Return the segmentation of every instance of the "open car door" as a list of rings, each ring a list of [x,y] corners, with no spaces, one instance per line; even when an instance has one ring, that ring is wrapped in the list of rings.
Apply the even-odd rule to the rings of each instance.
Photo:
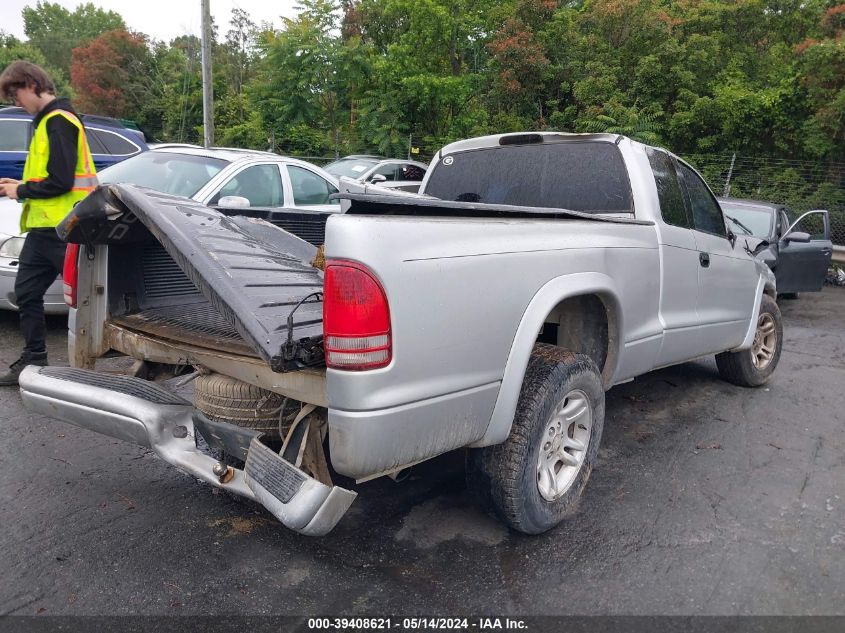
[[[803,214],[789,227],[779,242],[778,255],[775,271],[777,282],[777,290],[778,294],[789,293],[820,291],[832,256],[832,243],[830,239],[830,222],[827,210],[814,210]]]

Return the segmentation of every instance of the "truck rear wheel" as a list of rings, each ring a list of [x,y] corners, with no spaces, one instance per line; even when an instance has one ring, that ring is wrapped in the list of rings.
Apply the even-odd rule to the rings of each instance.
[[[753,344],[750,349],[734,352],[725,352],[717,354],[715,358],[720,375],[724,380],[740,386],[755,387],[766,383],[777,366],[782,351],[783,330],[781,313],[775,300],[767,295],[763,295]]]
[[[589,478],[598,450],[603,427],[605,403],[603,386],[598,368],[589,357],[546,344],[536,344],[528,365],[510,435],[503,444],[471,450],[468,455],[467,474],[469,485],[510,528],[529,534],[537,534],[549,530],[574,511]]]

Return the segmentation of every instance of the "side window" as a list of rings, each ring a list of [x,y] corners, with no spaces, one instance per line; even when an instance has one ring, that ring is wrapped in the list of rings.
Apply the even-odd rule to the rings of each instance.
[[[30,123],[25,120],[0,120],[0,151],[7,151],[24,152],[28,151],[29,133]]]
[[[318,175],[306,169],[289,164],[288,169],[295,206],[336,204],[340,202],[329,200],[329,195],[338,191],[335,187]]]
[[[101,139],[101,134],[98,130],[86,129],[86,136],[91,154],[108,154],[110,153]]]
[[[648,147],[648,157],[655,179],[662,217],[667,224],[688,228],[692,226],[687,212],[673,159],[666,153]]]
[[[420,181],[424,178],[426,170],[416,165],[410,164],[406,164],[402,166],[400,179],[404,181]]]
[[[118,134],[103,130],[95,130],[94,132],[99,140],[105,147],[107,153],[118,156],[127,156],[138,152],[140,148]]]
[[[809,233],[811,240],[824,240],[826,233],[823,213],[812,213],[801,218],[794,227],[793,231]],[[801,214],[792,214],[796,216]],[[791,213],[789,210],[787,213]]]
[[[253,165],[241,171],[228,181],[212,199],[208,204],[212,205],[217,204],[222,197],[229,196],[240,196],[249,200],[251,207],[281,207],[284,203],[284,191],[279,168],[277,164]]]
[[[387,182],[391,182],[397,180],[397,169],[398,165],[394,164],[386,164],[388,165],[383,165],[377,168],[369,178],[370,181],[374,175],[381,175],[385,177]]]
[[[693,226],[697,230],[726,237],[727,232],[722,211],[706,184],[694,171],[683,164],[678,164],[689,199],[693,220]]]

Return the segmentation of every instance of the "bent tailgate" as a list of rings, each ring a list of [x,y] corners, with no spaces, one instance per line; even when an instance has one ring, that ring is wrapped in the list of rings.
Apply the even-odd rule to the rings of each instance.
[[[102,244],[117,245],[157,240],[201,293],[275,371],[286,371],[322,364],[322,305],[323,273],[310,264],[318,252],[316,247],[272,224],[256,218],[230,217],[194,201],[127,184],[112,184],[99,187],[75,207],[57,228],[59,235],[68,242],[87,245]]]

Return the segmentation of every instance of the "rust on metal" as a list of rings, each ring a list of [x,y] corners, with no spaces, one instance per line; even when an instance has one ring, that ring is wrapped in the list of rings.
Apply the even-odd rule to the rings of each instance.
[[[316,368],[284,373],[274,372],[264,360],[256,357],[202,347],[185,342],[177,342],[155,338],[141,332],[130,330],[112,321],[105,324],[104,333],[106,348],[115,350],[136,359],[168,364],[203,366],[209,370],[224,374],[300,401],[323,407],[328,407],[326,392],[325,368]]]

